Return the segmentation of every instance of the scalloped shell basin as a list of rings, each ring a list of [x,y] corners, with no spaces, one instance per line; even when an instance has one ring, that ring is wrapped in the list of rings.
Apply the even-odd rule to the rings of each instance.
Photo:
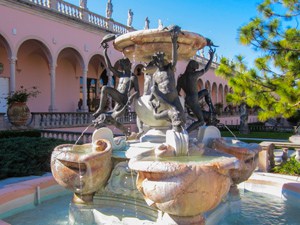
[[[144,196],[148,204],[156,207],[162,211],[172,215],[181,216],[194,216],[199,215],[216,207],[224,196],[228,193],[231,183],[231,179],[229,175],[229,170],[238,167],[238,159],[221,153],[217,155],[213,149],[205,149],[205,153],[201,156],[169,157],[156,159],[154,155],[154,150],[148,151],[141,154],[134,158],[130,158],[129,167],[138,172],[137,187]]]
[[[75,145],[73,144],[64,144],[56,146],[51,156],[51,170],[54,177],[57,182],[62,186],[76,193],[85,194],[89,194],[94,192],[98,190],[107,180],[109,176],[112,164],[111,161],[112,150],[110,142],[106,140],[102,141],[106,143],[106,148],[99,151],[97,149],[93,148],[92,144]]]
[[[150,61],[152,56],[157,52],[164,52],[168,60],[171,60],[172,48],[171,35],[168,30],[151,29],[147,30],[141,30],[127,33],[120,36],[115,39],[114,44],[115,49],[123,53],[127,57],[131,60],[147,62]],[[196,54],[196,51],[204,48],[207,44],[206,38],[196,33],[191,32],[187,31],[183,31],[179,35],[177,43],[178,43],[178,58],[182,60],[187,60]]]

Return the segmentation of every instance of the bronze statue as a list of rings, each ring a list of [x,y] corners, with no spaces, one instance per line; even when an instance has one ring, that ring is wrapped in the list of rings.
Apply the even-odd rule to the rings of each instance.
[[[204,125],[205,122],[202,109],[198,101],[204,97],[207,104],[208,104],[210,113],[209,123],[213,123],[216,119],[215,118],[215,112],[208,90],[205,89],[198,92],[197,86],[197,82],[200,76],[207,72],[212,62],[215,51],[210,46],[209,54],[210,58],[204,69],[198,70],[199,66],[198,62],[194,60],[190,60],[188,64],[184,73],[180,75],[177,81],[177,88],[178,94],[182,89],[185,93],[185,103],[189,110],[192,110],[193,115],[198,119],[187,128],[188,133],[196,129],[200,126]]]
[[[239,132],[243,134],[247,134],[249,133],[248,118],[248,111],[246,103],[242,103],[240,106],[239,110],[240,112],[240,127]]]
[[[117,123],[115,120],[124,114],[125,110],[131,103],[134,98],[139,96],[139,92],[138,83],[137,77],[131,71],[131,63],[128,58],[124,58],[119,61],[121,69],[120,71],[113,67],[111,63],[107,54],[108,46],[107,42],[114,38],[109,36],[110,37],[105,37],[101,44],[104,50],[105,61],[110,71],[112,71],[115,76],[119,78],[119,82],[117,88],[105,86],[102,87],[99,107],[93,115],[96,119],[93,121],[95,126],[99,127],[103,126],[103,123],[111,124],[116,125],[119,129],[124,131],[127,135],[127,129],[123,128],[121,123]],[[109,95],[116,103],[113,111],[109,112],[105,112],[105,106],[108,99]],[[130,96],[130,92],[133,88],[135,92]],[[106,114],[106,116],[100,115],[104,113]]]
[[[183,106],[181,105],[179,97],[176,89],[175,78],[175,70],[177,62],[177,49],[178,47],[177,42],[178,36],[181,31],[180,27],[176,26],[176,30],[174,27],[170,31],[172,43],[172,60],[170,63],[166,61],[164,52],[159,52],[154,55],[146,67],[156,66],[156,70],[153,75],[153,85],[151,91],[151,96],[149,102],[154,110],[154,117],[158,119],[168,119],[172,122],[173,128],[176,127],[176,130],[182,130],[182,124],[185,122]],[[158,110],[159,106],[163,104],[168,108],[160,113]]]

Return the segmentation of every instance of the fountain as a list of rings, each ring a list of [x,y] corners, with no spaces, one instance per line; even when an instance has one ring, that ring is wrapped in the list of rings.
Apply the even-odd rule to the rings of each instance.
[[[113,41],[114,48],[122,53],[131,60],[138,60],[146,63],[145,70],[149,73],[153,80],[150,93],[139,97],[137,92],[129,97],[131,84],[135,82],[135,75],[126,75],[126,67],[128,72],[128,59],[122,61],[123,73],[113,71],[120,77],[121,81],[116,91],[105,87],[107,93],[117,100],[122,95],[126,101],[118,101],[113,112],[105,112],[100,107],[94,115],[96,117],[93,122],[96,128],[90,144],[57,146],[52,154],[51,165],[53,174],[58,183],[74,191],[74,199],[70,206],[70,224],[126,224],[125,220],[131,217],[131,224],[135,224],[139,221],[143,224],[205,224],[206,213],[217,207],[226,197],[230,189],[248,178],[256,167],[258,154],[261,149],[259,145],[251,145],[241,142],[223,139],[215,126],[204,126],[206,121],[201,111],[192,111],[201,115],[191,127],[198,130],[196,135],[186,130],[186,123],[183,103],[177,92],[174,72],[175,72],[177,60],[189,60],[198,50],[208,46],[213,57],[214,52],[212,48],[213,44],[210,40],[198,34],[187,31],[183,31],[177,26],[170,26],[165,28],[136,31],[119,36],[109,35],[103,38],[101,44],[104,49],[107,64],[111,65],[106,53],[109,47],[108,42]],[[118,121],[126,108],[131,102],[134,106],[140,126],[138,135],[128,134],[126,130],[123,137],[114,137],[112,131],[104,126],[111,123],[125,131]],[[198,73],[195,69],[190,73]]]

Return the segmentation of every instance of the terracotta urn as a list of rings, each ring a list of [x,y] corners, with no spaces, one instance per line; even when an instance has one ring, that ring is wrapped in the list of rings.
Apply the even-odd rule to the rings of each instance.
[[[231,183],[231,179],[229,175],[229,170],[236,167],[237,159],[234,157],[228,157],[223,154],[215,155],[215,151],[207,149],[201,156],[191,156],[159,157],[155,156],[156,149],[144,152],[129,160],[129,167],[138,172],[136,184],[138,189],[143,195],[148,205],[156,208],[165,213],[163,220],[163,224],[204,224],[205,220],[202,214],[214,208],[221,202],[223,197],[228,193]],[[157,148],[161,149],[163,147],[159,146]]]
[[[8,119],[10,123],[16,126],[22,126],[26,125],[26,124],[29,119],[31,114],[29,109],[25,102],[13,102],[8,106],[7,113]]]
[[[52,153],[51,160],[51,167],[52,173],[56,181],[62,186],[74,192],[73,202],[78,203],[83,203],[87,204],[92,203],[94,194],[106,183],[111,173],[112,163],[111,159],[112,151],[111,145],[109,141],[103,139],[99,139],[93,144],[90,143],[81,145],[65,144],[57,146]]]

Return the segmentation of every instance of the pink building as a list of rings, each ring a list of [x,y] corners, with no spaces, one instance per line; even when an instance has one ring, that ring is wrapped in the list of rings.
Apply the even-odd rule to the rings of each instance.
[[[135,29],[96,14],[86,9],[86,1],[81,1],[81,7],[73,5],[61,0],[0,0],[0,113],[5,113],[7,107],[4,97],[10,92],[14,92],[22,86],[26,88],[37,86],[41,93],[35,98],[29,100],[28,105],[32,112],[78,112],[78,102],[81,97],[83,101],[82,111],[86,112],[95,110],[100,91],[102,85],[113,85],[117,82],[107,68],[100,45],[101,40],[107,33],[125,33]],[[199,81],[199,88],[207,88],[210,92],[214,103],[221,103],[226,106],[225,97],[229,90],[227,82],[219,77],[216,77],[214,72],[218,64],[215,59],[212,67]],[[144,76],[138,70],[142,66],[140,62],[133,62],[133,72],[138,73],[141,92],[143,88]],[[111,46],[108,52],[113,65],[123,55]],[[177,76],[184,71],[187,62],[180,62],[177,71]],[[204,66],[208,60],[198,54],[195,58]],[[234,124],[239,123],[235,118]]]

